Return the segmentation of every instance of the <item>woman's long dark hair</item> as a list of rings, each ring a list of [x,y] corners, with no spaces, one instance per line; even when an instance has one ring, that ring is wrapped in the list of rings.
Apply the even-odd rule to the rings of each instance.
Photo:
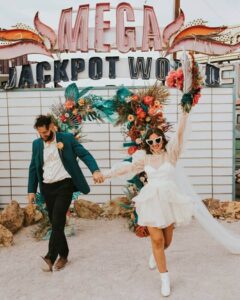
[[[155,134],[159,136],[163,136],[162,137],[163,144],[162,147],[166,152],[166,146],[168,142],[164,133],[161,129],[157,128],[149,128],[147,132],[145,137],[143,141],[143,145],[142,149],[146,151],[147,154],[152,154],[151,149],[150,151],[150,147],[146,142],[146,140],[150,138],[149,137],[153,134]]]

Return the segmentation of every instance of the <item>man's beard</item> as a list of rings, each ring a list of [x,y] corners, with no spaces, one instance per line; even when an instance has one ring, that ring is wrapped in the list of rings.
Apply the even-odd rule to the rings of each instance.
[[[51,141],[53,139],[54,135],[53,131],[51,131],[51,132],[47,138],[43,140],[46,142]]]

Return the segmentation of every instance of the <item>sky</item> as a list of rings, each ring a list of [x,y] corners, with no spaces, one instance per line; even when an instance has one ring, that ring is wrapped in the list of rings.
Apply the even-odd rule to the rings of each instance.
[[[174,0],[137,0],[122,1],[114,0],[110,1],[96,0],[80,0],[82,1],[72,0],[69,1],[63,0],[9,0],[0,0],[0,28],[5,28],[7,29],[19,22],[24,23],[30,26],[33,26],[33,19],[36,12],[39,11],[41,20],[52,27],[57,28],[60,15],[62,9],[72,7],[77,10],[79,5],[90,3],[91,8],[95,7],[96,3],[103,2],[110,2],[114,8],[118,3],[125,2],[131,3],[133,7],[142,8],[144,4],[150,5],[154,6],[159,22],[159,26],[163,27],[169,23],[173,17],[173,6]],[[208,25],[212,26],[240,24],[240,0],[181,0],[181,5],[186,17],[186,22],[199,18],[209,21]],[[139,12],[139,22],[141,22],[141,12]],[[115,18],[111,20],[113,27]]]

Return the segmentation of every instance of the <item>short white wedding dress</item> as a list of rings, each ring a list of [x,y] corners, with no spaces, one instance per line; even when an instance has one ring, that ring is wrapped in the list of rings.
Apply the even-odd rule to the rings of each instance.
[[[186,195],[182,193],[175,179],[175,166],[165,157],[169,157],[168,152],[167,152],[158,157],[146,155],[145,160],[146,162],[143,170],[147,173],[148,182],[141,190],[137,196],[133,198],[138,216],[138,225],[164,228],[174,223],[177,226],[187,224],[191,221],[194,212],[192,200]]]
[[[236,234],[229,231],[225,227],[212,217],[198,195],[195,192],[178,160],[181,154],[189,132],[188,113],[182,113],[176,131],[167,144],[166,149],[157,154],[147,154],[142,150],[137,151],[133,154],[131,163],[124,161],[114,165],[111,170],[105,171],[104,174],[106,178],[123,177],[130,180],[135,174],[145,171],[147,175],[148,181],[133,199],[138,217],[138,225],[165,228],[172,224],[176,226],[189,224],[194,216],[205,229],[220,243],[232,253],[236,254],[240,254],[240,237]]]
[[[176,164],[182,150],[183,139],[183,135],[186,125],[188,114],[181,115],[181,117],[177,131],[167,144],[166,149],[157,154],[146,154],[146,152],[142,150],[135,152],[132,157],[132,163],[124,162],[114,166],[109,175],[112,177],[118,177],[124,175],[128,177],[141,172],[145,171],[147,175],[147,182],[140,191],[138,195],[132,199],[135,203],[136,211],[138,215],[138,225],[165,228],[174,223],[177,226],[187,224],[191,221],[194,210],[191,198],[182,192],[178,185],[176,177]]]

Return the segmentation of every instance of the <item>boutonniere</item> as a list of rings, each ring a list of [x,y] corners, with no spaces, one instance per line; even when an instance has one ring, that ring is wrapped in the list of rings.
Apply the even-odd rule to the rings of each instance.
[[[58,142],[57,145],[58,150],[62,150],[64,148],[64,144],[62,142]]]

